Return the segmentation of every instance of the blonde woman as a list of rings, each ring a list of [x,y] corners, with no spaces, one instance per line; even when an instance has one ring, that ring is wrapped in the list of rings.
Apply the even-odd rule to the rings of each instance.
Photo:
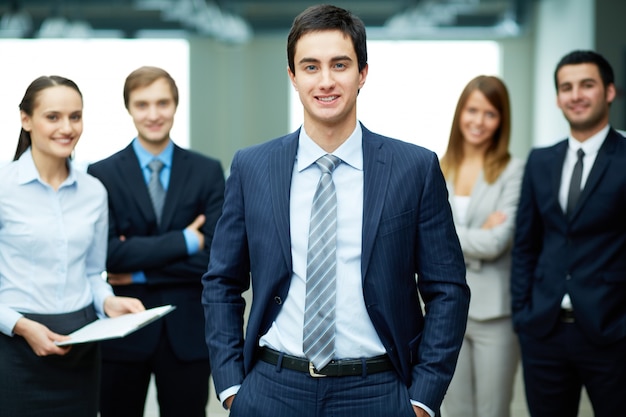
[[[523,162],[511,157],[508,149],[511,124],[509,97],[506,86],[499,78],[491,76],[478,76],[469,82],[461,94],[456,108],[447,149],[441,160],[441,165],[447,184],[454,220],[466,263],[468,284],[472,292],[467,327],[456,370],[443,404],[446,417],[509,417],[514,380],[519,358],[518,342],[512,328],[509,287],[512,239],[523,170]]]

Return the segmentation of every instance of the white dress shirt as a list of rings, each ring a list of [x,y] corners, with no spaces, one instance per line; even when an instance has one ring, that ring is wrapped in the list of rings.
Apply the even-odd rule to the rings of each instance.
[[[570,135],[568,138],[568,147],[563,165],[559,194],[559,203],[564,212],[566,212],[569,189],[574,166],[578,160],[577,151],[582,148],[584,153],[583,162],[583,167],[581,183],[581,190],[583,190],[596,158],[599,150],[607,136],[610,127],[608,124],[600,131],[583,142],[578,141]],[[566,292],[561,303],[561,307],[568,310],[572,309],[572,304],[569,296]]]
[[[19,313],[54,314],[73,312],[94,303],[98,316],[104,317],[103,300],[114,293],[102,276],[105,266],[108,230],[108,206],[106,190],[98,180],[70,166],[68,177],[56,191],[41,180],[29,149],[18,160],[0,168],[0,332],[12,336],[15,323],[23,316]]]

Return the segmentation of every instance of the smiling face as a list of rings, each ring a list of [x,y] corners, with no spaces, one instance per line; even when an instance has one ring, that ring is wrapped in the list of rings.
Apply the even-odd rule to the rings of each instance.
[[[464,141],[464,145],[485,150],[489,147],[494,138],[496,132],[500,125],[501,119],[500,113],[488,100],[482,92],[478,90],[474,90],[469,96],[461,112],[459,125]]]
[[[317,132],[323,132],[332,129],[339,135],[345,135],[344,139],[348,137],[356,125],[356,102],[359,89],[364,85],[368,70],[367,65],[359,72],[357,58],[351,39],[338,30],[312,31],[304,35],[297,41],[294,57],[294,63],[295,73],[288,69],[291,81],[299,96],[304,108],[304,128],[313,139]]]
[[[77,143],[83,131],[83,122],[82,117],[83,103],[80,94],[72,88],[60,85],[43,89],[38,93],[31,116],[22,110],[21,114],[22,128],[30,134],[33,157],[37,158],[42,157],[64,159],[69,158]]]
[[[609,120],[609,105],[615,97],[615,88],[612,83],[605,87],[603,83],[597,65],[590,63],[567,65],[560,68],[557,74],[557,104],[570,125],[572,136],[581,141],[587,139],[607,125]]]
[[[170,87],[165,79],[159,78],[152,83],[144,87],[136,88],[130,92],[128,103],[128,109],[138,133],[138,139],[144,148],[155,155],[161,152],[168,144],[176,110],[176,105],[174,97]]]

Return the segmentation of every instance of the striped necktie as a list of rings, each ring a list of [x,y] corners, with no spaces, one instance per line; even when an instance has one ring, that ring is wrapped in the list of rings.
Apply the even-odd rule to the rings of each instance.
[[[307,262],[306,291],[303,336],[303,350],[305,355],[314,365],[317,370],[322,369],[333,357],[335,350],[335,319],[336,285],[336,230],[337,216],[336,209],[337,205],[335,188],[332,177],[333,170],[341,163],[340,159],[328,153],[316,161],[322,173],[313,200],[310,223]]]

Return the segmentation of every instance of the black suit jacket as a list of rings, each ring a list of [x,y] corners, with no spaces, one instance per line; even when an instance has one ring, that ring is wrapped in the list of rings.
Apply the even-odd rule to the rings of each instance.
[[[129,146],[108,158],[90,166],[88,172],[99,179],[108,190],[110,214],[107,271],[115,273],[144,272],[148,283],[113,287],[116,294],[141,298],[146,308],[167,304],[175,305],[177,309],[164,318],[165,332],[177,357],[182,360],[194,360],[206,358],[208,354],[204,338],[204,318],[200,300],[202,288],[200,280],[208,265],[210,247],[216,222],[221,213],[224,188],[224,176],[220,161],[174,146],[171,174],[163,210],[161,225],[157,225],[156,218],[139,162],[133,148]],[[120,340],[108,341],[103,344],[103,353],[107,358],[133,360],[147,357],[154,349],[161,334],[162,323],[155,323]],[[200,214],[207,216],[202,231],[205,237],[205,249],[189,257],[182,231]]]
[[[607,344],[626,337],[626,140],[611,128],[599,151],[574,212],[568,219],[559,204],[558,199],[562,168],[568,144],[566,140],[548,148],[533,150],[529,156],[523,181],[517,220],[515,240],[513,252],[512,284],[513,319],[516,330],[538,337],[546,336],[557,323],[562,298],[567,291],[571,299],[577,324],[596,343]]]

